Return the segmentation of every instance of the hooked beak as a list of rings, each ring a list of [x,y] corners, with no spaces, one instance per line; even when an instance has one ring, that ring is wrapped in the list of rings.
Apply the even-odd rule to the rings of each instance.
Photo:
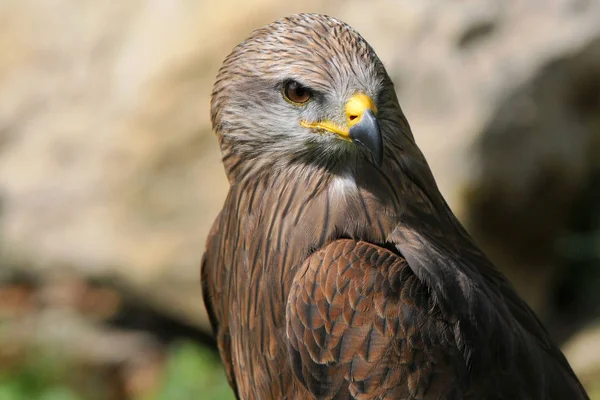
[[[313,122],[301,121],[301,125],[305,127],[325,130],[336,134],[341,138],[365,147],[369,150],[378,166],[382,166],[383,156],[383,144],[382,137],[376,116],[377,109],[372,99],[364,93],[357,93],[348,100],[345,107],[345,111],[347,119],[347,128],[338,125],[330,121]]]
[[[383,142],[378,122],[373,111],[369,110],[365,110],[362,115],[360,121],[349,129],[349,136],[352,140],[352,141],[365,147],[369,150],[378,166],[382,166],[383,156]]]

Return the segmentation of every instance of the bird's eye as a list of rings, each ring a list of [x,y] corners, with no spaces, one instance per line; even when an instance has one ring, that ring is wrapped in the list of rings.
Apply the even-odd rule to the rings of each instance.
[[[282,92],[285,99],[293,104],[297,105],[301,105],[309,101],[312,97],[312,93],[310,89],[293,80],[291,80],[284,83]]]

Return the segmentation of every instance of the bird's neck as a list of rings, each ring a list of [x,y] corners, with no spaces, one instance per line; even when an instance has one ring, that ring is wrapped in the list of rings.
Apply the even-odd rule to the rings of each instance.
[[[370,165],[366,165],[359,170],[339,169],[334,171],[312,164],[294,164],[279,168],[276,163],[269,164],[265,161],[262,169],[254,169],[240,177],[231,187],[239,201],[237,218],[244,220],[244,225],[254,233],[253,237],[261,236],[277,251],[293,243],[293,250],[301,257],[333,240],[340,238],[350,238],[378,243],[385,243],[396,227],[406,206],[400,185],[388,177],[388,173]]]

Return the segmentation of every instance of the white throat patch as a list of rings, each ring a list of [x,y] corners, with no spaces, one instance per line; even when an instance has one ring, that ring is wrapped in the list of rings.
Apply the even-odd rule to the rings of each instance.
[[[354,176],[349,172],[345,172],[344,174],[336,176],[333,181],[330,187],[330,193],[333,198],[343,198],[349,196],[355,196],[358,192],[358,188]]]

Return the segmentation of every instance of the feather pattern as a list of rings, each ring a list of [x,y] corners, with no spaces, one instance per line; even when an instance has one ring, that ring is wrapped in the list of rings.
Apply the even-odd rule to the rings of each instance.
[[[214,88],[211,107],[213,126],[222,150],[224,167],[231,184],[225,203],[210,232],[202,265],[203,295],[230,384],[240,399],[584,399],[588,398],[569,365],[531,309],[517,295],[511,285],[476,246],[445,203],[398,103],[392,83],[372,48],[352,28],[335,18],[313,14],[300,14],[283,19],[256,31],[225,60]],[[343,103],[355,92],[364,92],[375,101],[384,144],[384,162],[380,168],[361,147],[326,134],[317,134],[299,126],[299,119],[324,120],[343,123]],[[313,99],[301,109],[282,100],[278,84],[292,78],[313,89]]]

